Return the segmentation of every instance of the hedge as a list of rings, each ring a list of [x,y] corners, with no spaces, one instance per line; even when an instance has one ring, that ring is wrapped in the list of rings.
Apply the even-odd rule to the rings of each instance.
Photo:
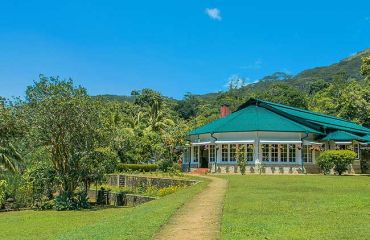
[[[127,164],[119,163],[117,166],[118,171],[122,172],[133,171],[146,172],[150,172],[157,171],[158,167],[158,165],[154,164]]]

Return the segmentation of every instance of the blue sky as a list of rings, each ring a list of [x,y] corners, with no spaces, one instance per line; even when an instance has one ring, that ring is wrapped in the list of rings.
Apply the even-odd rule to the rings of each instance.
[[[0,97],[23,96],[26,86],[30,85],[41,74],[73,78],[75,82],[87,88],[90,94],[109,94],[128,95],[133,90],[147,87],[155,89],[168,96],[181,98],[185,92],[205,93],[223,90],[225,84],[230,76],[237,74],[252,82],[267,74],[277,71],[283,71],[293,74],[305,69],[317,66],[328,65],[370,46],[370,1],[272,1],[222,0],[151,1],[147,0],[123,1],[86,1],[15,1],[2,0],[0,4]]]

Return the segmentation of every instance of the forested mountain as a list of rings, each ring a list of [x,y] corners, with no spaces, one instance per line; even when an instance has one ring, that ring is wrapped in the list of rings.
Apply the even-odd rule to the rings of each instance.
[[[368,48],[355,54],[338,62],[328,66],[323,66],[305,70],[293,76],[282,72],[277,72],[262,78],[257,82],[246,86],[240,89],[238,89],[240,94],[244,94],[248,91],[248,95],[252,93],[259,93],[264,91],[277,82],[285,83],[291,85],[308,93],[313,82],[322,80],[322,81],[330,83],[337,79],[341,79],[347,81],[354,79],[359,80],[363,79],[360,72],[360,67],[362,64],[362,58],[370,54],[370,48]],[[133,101],[132,96],[105,95],[101,95],[106,99],[110,100]],[[208,100],[213,100],[218,98],[223,93],[217,92],[219,93],[211,93],[200,95],[194,95],[201,99]]]

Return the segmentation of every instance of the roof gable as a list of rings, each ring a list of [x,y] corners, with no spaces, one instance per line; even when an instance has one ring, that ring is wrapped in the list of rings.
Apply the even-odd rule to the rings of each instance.
[[[353,122],[333,116],[328,115],[297,108],[258,99],[252,99],[243,104],[237,109],[240,110],[248,105],[257,104],[261,106],[267,107],[273,111],[283,114],[287,117],[299,122],[304,125],[305,125],[315,129],[315,125],[321,129],[326,129],[341,130],[350,131],[359,134],[370,134],[370,129],[367,128]]]
[[[326,141],[350,141],[354,140],[366,142],[367,140],[364,138],[350,133],[338,130],[330,133],[321,140]]]
[[[195,135],[209,133],[234,132],[263,131],[286,132],[300,132],[315,133],[320,134],[320,132],[309,127],[303,125],[285,117],[263,107],[256,105],[249,105],[244,108],[237,111],[223,118],[221,118],[199,128],[195,129],[188,134],[191,135]]]

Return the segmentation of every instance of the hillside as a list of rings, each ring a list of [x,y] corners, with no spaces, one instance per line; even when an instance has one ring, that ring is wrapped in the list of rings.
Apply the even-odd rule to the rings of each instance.
[[[370,47],[354,55],[344,59],[337,63],[327,66],[323,66],[305,70],[294,76],[290,76],[286,74],[282,73],[275,73],[271,75],[264,77],[257,82],[246,86],[239,90],[241,95],[246,92],[252,93],[256,93],[261,92],[265,90],[272,84],[278,82],[284,82],[299,88],[307,92],[310,82],[317,80],[323,80],[327,82],[330,82],[339,77],[347,79],[362,79],[360,72],[360,67],[362,63],[362,57],[370,54]],[[109,100],[130,101],[134,100],[130,96],[102,95],[103,98]],[[209,94],[196,95],[202,99],[207,100],[215,99],[220,96],[220,93],[207,93]]]

